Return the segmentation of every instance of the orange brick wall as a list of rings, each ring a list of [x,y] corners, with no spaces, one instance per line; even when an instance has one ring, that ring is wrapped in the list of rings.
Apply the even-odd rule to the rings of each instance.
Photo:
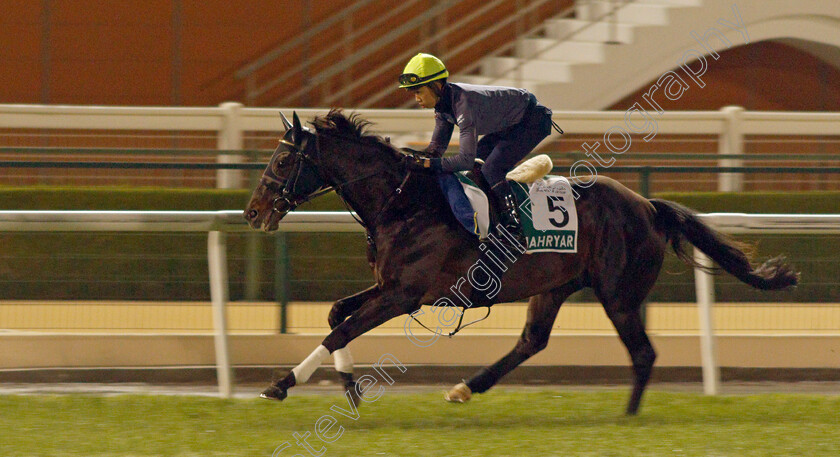
[[[840,70],[796,48],[776,42],[760,42],[722,51],[718,60],[708,59],[708,70],[702,78],[707,85],[702,90],[693,85],[679,100],[673,102],[663,99],[662,108],[667,111],[674,110],[717,110],[728,105],[742,106],[748,110],[811,111],[840,111]],[[642,96],[655,81],[650,81],[634,93],[614,105],[609,109],[626,110],[636,101],[642,101]]]
[[[219,0],[56,0],[36,1],[0,0],[0,103],[45,103],[123,105],[214,105],[227,100],[244,101],[244,83],[233,78],[233,71],[351,4],[352,0],[311,1],[293,0],[250,0],[244,3]],[[725,51],[718,61],[710,62],[704,90],[691,91],[664,109],[715,109],[734,103],[753,110],[840,110],[840,71],[804,52],[782,44],[764,42]],[[397,43],[387,47],[330,81],[333,88],[369,72],[374,65],[413,48],[427,35],[436,33],[432,24],[405,33]],[[336,27],[316,37],[309,46],[296,50],[257,74],[262,82],[300,64],[304,52],[314,53],[343,36],[343,27]],[[447,62],[455,71],[511,39],[515,30],[507,29],[473,48],[470,53]],[[400,62],[338,103],[349,105],[393,82],[391,76],[401,70]],[[256,100],[258,105],[270,105],[300,86],[305,76],[299,75]],[[484,0],[465,0],[446,11],[439,27],[476,9]],[[427,51],[439,52],[473,36],[481,25],[457,31]],[[354,15],[351,23],[361,25],[377,17],[394,3],[380,1]],[[547,4],[528,19],[533,23],[567,8],[573,1],[563,0]],[[484,27],[512,13],[514,2],[506,2],[505,6],[480,17]],[[397,22],[356,40],[352,46],[360,48],[401,23]],[[318,105],[321,89],[291,102],[299,106]],[[406,99],[397,90],[379,106],[396,106]],[[642,94],[638,92],[615,104],[613,109],[625,109]],[[338,53],[329,62],[342,59]],[[327,65],[315,62],[313,69]],[[431,0],[417,5],[433,5]]]
[[[215,0],[145,0],[141,2],[118,0],[51,0],[47,2],[35,1],[1,0],[0,5],[0,57],[4,61],[0,68],[0,103],[52,103],[120,105],[214,105],[224,100],[215,92],[207,90],[214,79],[285,40],[300,33],[305,25],[299,13],[301,0],[250,0],[246,3]],[[319,21],[351,2],[332,0],[328,2],[312,2],[311,21]],[[176,5],[180,5],[180,13],[176,15]]]
[[[105,105],[214,105],[227,100],[244,100],[244,83],[233,78],[233,71],[351,4],[353,0],[254,0],[233,2],[225,0],[51,0],[40,1],[0,0],[0,103],[100,104]],[[300,64],[304,52],[314,53],[342,37],[345,27],[336,26],[315,37],[310,44],[284,56],[283,60],[267,67],[258,75],[261,80],[271,79],[284,70]],[[427,24],[408,32],[396,43],[369,57],[347,72],[350,76],[364,74],[372,64],[387,60],[396,54],[416,48],[426,34],[434,33],[433,25]],[[461,59],[450,63],[453,68],[465,65],[482,53],[511,39],[515,30],[505,30],[478,46]],[[352,24],[365,24],[395,4],[380,0],[352,15]],[[386,26],[355,41],[352,45],[358,49],[399,25],[410,16],[399,16]],[[535,23],[568,7],[573,0],[560,0],[540,8],[529,20]],[[464,0],[446,12],[443,23],[465,14],[482,4],[484,0]],[[269,104],[283,94],[300,86],[303,77],[299,76],[258,100],[259,104]],[[514,2],[506,2],[505,7],[482,16],[482,25],[490,24],[511,13]],[[382,81],[360,88],[356,98],[381,88]],[[433,0],[424,0],[411,10],[414,16],[434,4]],[[475,31],[463,30],[446,39],[450,42],[468,37]],[[316,94],[296,101],[298,105],[318,104]],[[447,44],[447,40],[427,51],[435,52]],[[395,68],[382,74],[388,77],[402,68]],[[330,82],[341,85],[344,74]],[[340,54],[331,57],[330,63],[342,58]]]

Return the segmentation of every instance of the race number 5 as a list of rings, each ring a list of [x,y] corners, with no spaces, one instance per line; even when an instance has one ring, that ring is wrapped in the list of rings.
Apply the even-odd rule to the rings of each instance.
[[[564,201],[564,197],[560,196],[550,195],[547,198],[547,205],[549,213],[549,217],[548,220],[551,225],[558,228],[563,228],[569,223],[569,215],[567,210],[560,203]],[[562,215],[562,220],[558,221],[555,219],[556,211],[559,211]]]

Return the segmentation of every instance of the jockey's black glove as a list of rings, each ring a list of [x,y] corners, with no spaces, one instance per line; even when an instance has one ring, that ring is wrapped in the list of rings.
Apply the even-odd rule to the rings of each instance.
[[[431,159],[427,158],[420,157],[413,155],[406,155],[403,159],[403,163],[408,170],[422,172],[427,173],[431,173],[434,171],[432,167]]]

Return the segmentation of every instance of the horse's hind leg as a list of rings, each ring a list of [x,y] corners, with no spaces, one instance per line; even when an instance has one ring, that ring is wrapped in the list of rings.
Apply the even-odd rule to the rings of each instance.
[[[573,293],[583,288],[576,279],[546,294],[532,297],[529,302],[526,325],[520,338],[513,350],[494,364],[479,371],[464,384],[456,385],[447,395],[447,400],[457,402],[463,402],[470,399],[471,393],[483,393],[492,387],[505,375],[514,369],[526,360],[546,347],[557,314],[563,302]]]
[[[626,411],[630,416],[637,413],[642,396],[650,378],[656,355],[655,351],[646,333],[640,310],[643,302],[655,281],[661,265],[661,255],[657,263],[655,255],[646,262],[641,261],[626,269],[619,278],[609,278],[592,286],[596,294],[602,303],[606,312],[616,329],[631,358],[634,372],[634,386]]]
[[[634,384],[632,393],[626,409],[627,414],[632,415],[636,414],[640,405],[641,399],[650,377],[656,356],[656,353],[645,331],[638,306],[634,309],[623,309],[607,310],[607,314],[615,326],[622,341],[630,354],[634,372]]]

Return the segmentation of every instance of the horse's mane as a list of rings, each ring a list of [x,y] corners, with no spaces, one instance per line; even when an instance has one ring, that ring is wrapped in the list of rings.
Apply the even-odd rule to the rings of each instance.
[[[382,147],[391,151],[395,152],[395,148],[381,136],[368,133],[368,127],[373,124],[369,120],[364,119],[357,113],[353,113],[348,116],[345,115],[341,109],[335,108],[330,110],[326,116],[316,116],[312,123],[319,135],[335,136],[353,139],[365,144]]]

